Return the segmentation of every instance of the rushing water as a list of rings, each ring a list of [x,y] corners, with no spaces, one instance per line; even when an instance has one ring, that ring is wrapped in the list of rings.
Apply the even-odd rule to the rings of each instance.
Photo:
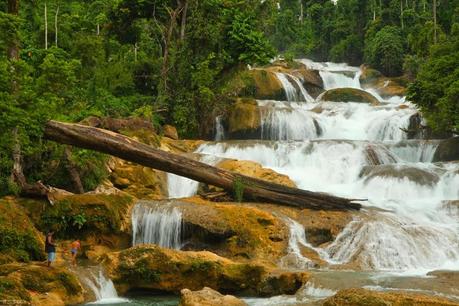
[[[132,226],[133,238],[132,236],[133,245],[144,244],[156,244],[162,247],[174,249],[181,249],[182,214],[178,208],[165,205],[147,205],[147,203],[139,203],[134,208],[132,212]]]
[[[99,268],[98,273],[90,272],[90,276],[83,279],[88,287],[92,290],[96,298],[96,301],[89,304],[124,304],[130,301],[127,299],[118,297],[118,295],[113,283],[112,280],[105,276],[101,268]]]
[[[418,110],[403,97],[389,97],[384,101],[374,89],[361,89],[359,68],[344,64],[318,63],[307,60],[300,61],[307,66],[319,70],[326,89],[351,87],[369,91],[383,103],[379,107],[362,103],[314,102],[302,88],[301,80],[284,73],[276,73],[285,90],[288,101],[258,100],[261,118],[261,140],[222,141],[223,131],[218,131],[217,142],[203,144],[195,151],[203,156],[200,160],[214,165],[221,158],[251,160],[288,176],[301,188],[313,191],[326,192],[345,197],[369,199],[362,205],[377,208],[364,210],[349,223],[331,244],[315,248],[309,244],[303,226],[291,219],[284,219],[290,230],[290,236],[287,254],[279,263],[281,267],[292,269],[310,269],[313,265],[312,261],[302,254],[302,248],[312,249],[325,262],[329,264],[331,270],[318,275],[315,284],[311,283],[295,296],[283,296],[266,299],[246,299],[249,305],[290,305],[305,304],[333,294],[337,290],[350,286],[384,290],[397,288],[428,291],[431,280],[422,277],[429,271],[441,269],[459,270],[459,235],[458,208],[450,203],[459,200],[459,162],[432,163],[439,141],[408,140],[404,130],[409,129],[410,119]],[[198,184],[190,180],[169,175],[169,193],[171,197],[189,196],[195,194]],[[353,268],[354,272],[339,272],[332,269],[337,266]],[[444,290],[449,295],[458,294],[440,286],[435,286],[435,293]],[[414,275],[413,282],[406,280]]]
[[[199,147],[197,152],[211,156],[255,161],[280,173],[288,175],[299,187],[308,190],[326,192],[347,197],[368,199],[365,205],[381,208],[386,212],[371,211],[367,217],[357,218],[346,227],[333,243],[322,249],[315,249],[322,259],[332,264],[353,264],[363,270],[421,273],[437,269],[459,269],[459,224],[455,208],[444,203],[459,199],[459,163],[431,163],[439,141],[407,140],[404,130],[408,129],[411,116],[417,113],[417,109],[402,97],[391,97],[384,101],[373,89],[363,89],[359,83],[360,69],[343,64],[313,62],[309,60],[300,60],[308,67],[319,70],[325,89],[349,87],[369,91],[383,103],[379,106],[357,103],[323,102],[298,102],[297,84],[286,74],[279,75],[289,101],[258,101],[261,114],[262,139],[273,141],[236,141],[209,143]],[[307,240],[300,225],[287,220],[290,230],[289,252],[282,265],[309,266],[308,259],[301,255],[300,248],[308,246]]]

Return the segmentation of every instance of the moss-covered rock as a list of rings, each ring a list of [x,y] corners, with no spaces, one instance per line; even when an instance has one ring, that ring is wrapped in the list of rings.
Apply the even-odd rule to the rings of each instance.
[[[242,261],[255,261],[275,265],[284,254],[288,243],[288,230],[284,223],[269,212],[258,209],[245,204],[223,203],[216,203],[196,197],[180,200],[148,202],[141,202],[140,205],[146,205],[159,208],[165,205],[178,208],[182,214],[183,231],[182,232],[183,250],[208,250],[230,259]]]
[[[321,94],[317,99],[322,101],[337,102],[348,102],[367,103],[373,105],[378,105],[380,104],[377,98],[365,91],[359,89],[353,88],[339,88],[335,89],[331,89]]]
[[[261,119],[260,110],[256,100],[252,99],[245,99],[239,98],[236,102],[231,108],[229,112],[228,121],[228,137],[231,139],[261,139]]]
[[[407,179],[420,185],[427,186],[434,186],[439,180],[439,176],[431,172],[414,167],[407,166],[401,165],[390,165],[386,164],[386,165],[369,166],[365,166],[362,170],[360,174],[361,177],[364,177],[365,182],[368,182],[378,177],[383,177],[401,179]]]
[[[273,71],[268,70],[264,69],[254,69],[249,71],[249,75],[253,79],[248,82],[248,85],[246,90],[249,95],[245,95],[257,99],[287,100],[286,99],[285,93],[281,83]],[[252,89],[253,94],[251,95],[249,94]]]
[[[48,306],[53,305],[64,305],[82,303],[84,300],[83,293],[83,289],[76,275],[64,268],[55,268],[50,269],[45,266],[33,264],[22,264],[14,263],[0,266],[0,300],[10,300],[23,301],[32,305],[37,306],[44,305]]]
[[[459,160],[459,137],[454,137],[441,141],[435,152],[433,159],[434,162],[443,161],[455,161]]]
[[[230,306],[246,306],[247,304],[243,301],[233,296],[229,295],[223,295],[219,293],[219,292],[205,286],[202,290],[196,291],[192,291],[188,289],[184,289],[180,291],[181,297],[179,306],[223,306],[221,305]]]
[[[17,260],[18,261],[40,260],[44,259],[44,249],[43,238],[34,225],[26,213],[24,208],[17,203],[13,197],[7,197],[0,200],[0,264]]]
[[[323,304],[325,306],[343,306],[347,305],[360,306],[384,306],[388,305],[395,306],[414,305],[423,306],[440,306],[459,305],[458,303],[443,298],[403,292],[380,292],[363,289],[346,289],[340,291],[334,296],[327,299]]]
[[[176,293],[185,288],[193,290],[198,290],[205,286],[226,293],[238,293],[264,295],[271,295],[296,292],[307,280],[309,275],[305,273],[288,273],[289,277],[284,273],[278,274],[266,266],[253,263],[238,263],[209,252],[186,252],[161,248],[155,245],[146,245],[131,248],[120,252],[108,254],[103,262],[111,278],[121,293],[136,289],[144,289],[157,290]]]
[[[364,65],[361,69],[361,74],[359,79],[361,84],[363,88],[370,88],[374,89],[384,98],[389,98],[393,96],[404,96],[406,95],[408,79],[401,77],[395,78],[391,78],[383,76],[380,72]]]
[[[102,240],[110,236],[117,236],[117,240],[128,242],[130,238],[131,226],[131,220],[130,211],[135,202],[135,198],[125,193],[117,193],[115,194],[85,194],[69,196],[57,202],[53,205],[47,205],[41,216],[40,227],[43,231],[51,229],[55,231],[58,238],[69,238],[76,237],[83,239],[94,236],[98,237]]]
[[[267,181],[291,187],[296,187],[296,184],[286,175],[280,174],[273,170],[268,168],[264,168],[261,164],[251,161],[246,161],[227,159],[218,163],[216,166],[223,169],[242,174],[248,176],[258,178]]]
[[[167,198],[167,174],[164,172],[130,162],[125,161],[117,158],[114,158],[110,166],[112,170],[109,178],[115,187],[125,192],[138,198],[147,199],[156,199]]]

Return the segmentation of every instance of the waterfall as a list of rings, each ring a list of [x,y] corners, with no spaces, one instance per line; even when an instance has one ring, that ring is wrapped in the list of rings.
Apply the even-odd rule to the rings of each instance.
[[[304,87],[303,84],[303,83],[300,79],[293,75],[289,74],[288,75],[296,84],[300,91],[302,98],[300,98],[300,101],[310,102],[314,102],[315,99],[311,97]]]
[[[254,161],[281,174],[288,175],[301,189],[328,193],[349,198],[368,199],[362,204],[369,207],[355,215],[355,219],[344,228],[334,241],[326,246],[314,248],[308,244],[302,226],[292,221],[286,221],[290,229],[288,255],[281,261],[282,265],[290,267],[307,267],[312,263],[300,253],[304,246],[316,251],[321,259],[344,268],[352,268],[369,271],[424,274],[428,271],[440,269],[459,270],[459,222],[457,218],[457,202],[459,198],[459,165],[458,161],[437,163],[431,162],[440,141],[408,140],[405,130],[410,128],[410,120],[419,110],[403,97],[394,96],[383,99],[376,93],[376,88],[362,89],[359,80],[361,69],[343,64],[319,63],[308,60],[298,60],[309,68],[318,70],[326,89],[345,87],[358,88],[374,94],[382,103],[377,106],[360,103],[326,102],[312,103],[297,85],[301,80],[282,73],[276,74],[284,88],[288,101],[258,101],[261,119],[261,140],[209,143],[200,146],[195,152],[208,156]]]
[[[215,141],[221,141],[225,139],[226,138],[225,134],[225,130],[223,124],[223,119],[221,115],[220,115],[215,118]]]
[[[90,277],[84,277],[83,279],[87,286],[92,290],[96,297],[96,302],[90,303],[91,304],[119,304],[128,302],[128,300],[124,298],[119,298],[117,292],[111,279],[107,278],[104,274],[100,267],[97,274],[90,272]]]
[[[312,248],[312,246],[307,242],[305,234],[305,230],[303,226],[297,222],[290,218],[284,217],[285,221],[289,228],[289,239],[288,246],[287,255],[281,258],[280,264],[284,268],[306,269],[314,267],[314,263],[309,259],[303,256],[301,252],[302,247]]]
[[[156,244],[164,248],[181,249],[182,212],[178,208],[167,205],[147,205],[147,203],[140,203],[133,208],[132,215],[132,229],[133,235],[132,239],[133,245],[146,244]]]
[[[196,195],[199,187],[199,182],[192,180],[188,178],[176,175],[171,173],[167,173],[168,195],[169,199],[190,197]],[[214,165],[218,163],[221,159],[210,155],[205,156],[201,156],[198,160],[202,162],[210,165]]]
[[[279,72],[275,72],[275,74],[278,79],[281,83],[285,93],[288,101],[296,101],[297,99],[297,93],[295,88],[290,82],[285,74]]]
[[[277,140],[296,140],[317,138],[321,131],[320,126],[314,118],[314,113],[310,112],[308,107],[304,103],[262,100],[258,100],[257,102],[260,109],[261,123],[261,131],[262,139]]]

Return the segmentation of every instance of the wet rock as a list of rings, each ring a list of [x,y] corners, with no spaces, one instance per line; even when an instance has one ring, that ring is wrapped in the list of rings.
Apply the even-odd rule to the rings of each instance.
[[[182,212],[182,218],[184,226],[183,232],[185,244],[184,249],[191,250],[200,250],[205,249],[225,257],[237,260],[254,260],[271,264],[276,264],[280,257],[284,255],[288,240],[288,230],[283,222],[274,216],[270,212],[264,211],[246,204],[222,203],[215,203],[195,197],[181,201],[174,201],[173,205],[177,206]]]
[[[89,242],[94,245],[103,245],[113,248],[120,248],[130,246],[131,228],[131,209],[136,201],[134,197],[124,193],[117,194],[82,194],[69,196],[57,202],[53,205],[47,205],[41,213],[38,222],[39,228],[44,230],[51,229],[55,231],[57,238],[66,238],[70,239],[76,237]]]
[[[216,165],[217,167],[234,172],[261,179],[267,181],[291,187],[296,187],[296,184],[286,175],[280,174],[273,170],[268,168],[264,168],[261,164],[251,161],[242,161],[238,160],[226,159]]]
[[[26,213],[27,210],[21,205],[18,200],[12,197],[6,197],[0,200],[0,264],[16,261],[42,260],[45,258],[44,249],[44,237],[35,227],[31,219]],[[42,203],[33,202],[32,205],[41,205]]]
[[[206,251],[196,252],[187,252],[161,248],[155,245],[136,246],[120,252],[107,254],[103,262],[105,267],[121,294],[133,289],[156,290],[175,293],[185,288],[192,290],[198,290],[206,286],[221,292],[229,292],[258,295],[273,295],[296,292],[307,280],[309,276],[306,272],[300,272],[287,275],[283,273],[277,273],[267,266],[255,263],[239,263]]]
[[[110,167],[111,167],[110,180],[115,187],[125,192],[138,198],[147,199],[159,199],[167,197],[167,176],[164,172],[140,165],[122,160],[123,159],[113,158]]]
[[[170,125],[164,125],[163,128],[163,133],[164,137],[167,137],[172,139],[177,140],[179,139],[177,131],[175,127]]]
[[[402,179],[406,178],[407,179],[420,185],[431,186],[435,185],[439,180],[439,178],[437,174],[428,171],[413,167],[400,165],[378,165],[376,166],[367,166],[363,168],[360,174],[360,177],[365,177],[365,182],[367,183],[373,179],[377,177],[382,177]]]
[[[181,293],[181,298],[179,306],[219,306],[223,305],[228,306],[243,306],[248,304],[232,295],[223,295],[219,293],[219,292],[205,286],[202,290],[196,291],[192,291],[188,289],[182,289],[180,293]]]
[[[23,264],[15,263],[0,266],[0,304],[4,301],[22,301],[27,305],[41,306],[79,304],[84,303],[83,289],[76,275],[65,268],[54,267],[51,269],[43,265],[35,264]],[[12,302],[12,304],[6,302],[7,305],[17,305]]]
[[[229,113],[228,126],[228,135],[229,139],[261,139],[261,122],[260,111],[256,100],[252,99],[238,99],[235,104],[231,108]]]
[[[363,66],[361,69],[360,82],[363,88],[370,88],[374,89],[384,98],[389,98],[395,96],[406,96],[406,85],[408,82],[408,80],[402,77],[395,78],[391,78],[383,76],[380,72],[367,66]]]
[[[421,306],[430,305],[446,306],[453,305],[459,305],[458,303],[448,300],[444,298],[403,292],[380,292],[363,289],[344,289],[346,290],[341,290],[334,296],[327,299],[323,304],[325,306],[342,306],[346,305],[365,306],[378,306],[389,305],[393,306],[412,305],[417,305]]]
[[[273,71],[262,69],[253,69],[248,72],[249,77],[246,81],[247,85],[242,94],[242,96],[251,97],[259,99],[286,100],[285,93],[281,83]]]
[[[441,141],[435,152],[433,159],[434,162],[443,161],[454,161],[459,160],[459,137],[454,137]]]
[[[317,99],[321,101],[336,102],[348,102],[367,103],[373,105],[378,105],[380,104],[377,98],[365,91],[359,89],[353,88],[339,88],[333,89],[328,90],[320,95]]]

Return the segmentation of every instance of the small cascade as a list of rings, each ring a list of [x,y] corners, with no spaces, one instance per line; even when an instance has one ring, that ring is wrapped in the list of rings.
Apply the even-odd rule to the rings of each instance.
[[[433,269],[446,269],[456,267],[459,262],[459,238],[455,228],[426,223],[420,224],[415,220],[411,220],[407,218],[401,218],[394,215],[387,215],[379,214],[375,220],[356,220],[348,224],[332,244],[325,249],[329,256],[329,261],[336,263],[355,263],[363,269],[370,270],[404,271],[421,274]]]
[[[223,124],[223,117],[220,115],[215,118],[215,141],[221,141],[226,139],[225,130]]]
[[[303,83],[299,78],[293,75],[289,74],[288,75],[296,84],[299,89],[301,94],[300,101],[310,102],[310,103],[315,101],[315,99],[311,97],[305,88],[304,89]]]
[[[285,93],[288,101],[296,101],[298,100],[297,96],[298,97],[296,88],[292,85],[288,79],[286,74],[278,72],[275,72],[275,74],[278,79],[281,83]]]
[[[337,72],[333,71],[321,70],[319,73],[323,81],[325,90],[340,88],[354,88],[361,89],[360,80],[359,82],[360,72]]]
[[[196,194],[199,186],[199,182],[180,176],[168,172],[167,177],[168,195],[170,199],[177,198],[181,198],[190,197]]]
[[[269,140],[299,140],[317,138],[321,131],[320,127],[314,117],[315,114],[309,111],[308,107],[303,103],[262,100],[258,100],[257,102],[260,108],[261,120],[261,138]]]
[[[305,231],[304,227],[300,224],[291,218],[285,217],[285,221],[289,228],[290,233],[288,246],[287,255],[281,258],[280,264],[283,268],[306,269],[314,267],[314,263],[309,259],[303,256],[301,252],[301,247],[314,248],[306,241]]]
[[[188,178],[176,175],[171,173],[167,173],[167,177],[168,195],[169,199],[182,198],[190,197],[196,195],[199,187],[199,182],[192,180]],[[214,165],[218,163],[221,159],[214,156],[209,155],[205,156],[201,156],[199,159],[200,162],[206,163],[210,165]]]
[[[408,162],[421,162],[425,163],[432,162],[435,152],[439,144],[439,141],[413,140],[408,141],[404,141],[392,144],[387,144],[388,149],[396,155],[402,160]]]
[[[133,245],[146,244],[155,244],[165,248],[176,249],[181,249],[182,213],[178,208],[165,205],[145,205],[148,203],[139,203],[133,208],[132,215],[132,219]]]
[[[128,300],[124,298],[119,298],[117,292],[111,279],[105,276],[101,268],[100,267],[98,273],[90,272],[90,277],[84,277],[83,279],[86,284],[93,292],[96,297],[96,301],[90,304],[119,304],[128,302]]]

